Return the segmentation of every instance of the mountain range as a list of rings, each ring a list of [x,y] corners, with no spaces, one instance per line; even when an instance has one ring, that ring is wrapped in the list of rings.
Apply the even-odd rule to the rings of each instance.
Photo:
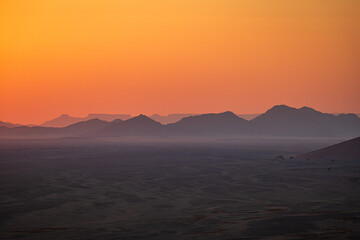
[[[0,127],[3,127],[1,126],[10,128],[14,127],[23,126],[20,124],[16,124],[8,122],[0,121]]]
[[[97,118],[101,120],[108,121],[112,121],[116,119],[127,120],[133,117],[129,114],[90,114],[85,117],[74,117],[67,114],[63,114],[54,119],[47,121],[40,125],[44,127],[65,127],[75,123],[88,120]],[[171,114],[165,115],[153,114],[148,117],[164,125],[177,122],[181,120],[182,118],[192,116],[201,115],[199,114]],[[261,114],[238,114],[236,115],[247,120],[250,120]],[[3,126],[0,121],[0,126]],[[12,125],[8,127],[13,127]]]
[[[173,123],[163,124],[145,115],[141,115],[131,118],[127,115],[88,115],[85,120],[63,127],[54,127],[38,126],[34,127],[24,126],[17,127],[5,126],[0,126],[0,137],[112,137],[135,136],[156,136],[158,137],[167,136],[272,136],[315,137],[355,137],[360,136],[360,118],[354,114],[344,114],[336,115],[320,112],[308,107],[296,108],[289,107],[285,105],[276,105],[264,113],[250,120],[244,119],[229,111],[221,113],[213,113],[198,115],[185,116],[178,121]],[[72,119],[66,115],[62,115],[61,119]]]
[[[47,127],[64,127],[83,121],[85,121],[93,119],[98,119],[106,121],[112,121],[116,119],[126,120],[127,119],[131,118],[131,115],[127,114],[89,114],[88,116],[84,117],[74,117],[70,116],[67,114],[63,114],[58,117],[54,119],[45,122],[40,126]]]

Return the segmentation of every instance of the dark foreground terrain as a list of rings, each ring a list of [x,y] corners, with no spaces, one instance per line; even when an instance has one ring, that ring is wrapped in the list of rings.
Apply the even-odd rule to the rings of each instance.
[[[337,143],[342,140],[287,139],[243,140],[194,141],[190,142],[167,142],[163,140],[156,142],[126,142],[115,140],[87,140],[65,139],[61,140],[0,140],[0,239],[208,239],[360,239],[360,161],[304,160],[289,157]]]

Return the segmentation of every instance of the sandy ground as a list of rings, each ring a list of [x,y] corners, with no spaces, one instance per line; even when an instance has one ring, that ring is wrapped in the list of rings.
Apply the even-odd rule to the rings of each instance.
[[[161,141],[151,142],[104,140],[84,140],[68,139],[64,140],[0,140],[0,239],[319,239],[360,239],[360,161],[302,160],[289,158],[294,155],[324,147],[341,141],[337,139],[265,139],[261,141],[253,139],[221,139],[202,141]]]

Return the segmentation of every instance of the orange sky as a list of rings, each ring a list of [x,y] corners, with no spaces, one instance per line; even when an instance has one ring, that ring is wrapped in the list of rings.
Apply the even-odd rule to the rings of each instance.
[[[296,107],[309,106],[325,112],[360,112],[360,1],[356,0],[149,0],[120,1],[115,0],[20,0],[16,1],[0,1],[0,120],[21,123],[40,123],[64,113],[80,117],[89,113],[111,113],[150,114],[219,112],[229,110],[239,113],[260,113],[276,104],[285,104]]]

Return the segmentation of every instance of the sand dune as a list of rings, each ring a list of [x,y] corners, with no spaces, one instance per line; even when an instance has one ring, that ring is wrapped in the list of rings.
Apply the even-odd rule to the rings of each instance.
[[[337,144],[318,150],[308,153],[300,155],[296,158],[317,159],[323,159],[344,160],[360,160],[360,137],[358,137],[353,139]]]

